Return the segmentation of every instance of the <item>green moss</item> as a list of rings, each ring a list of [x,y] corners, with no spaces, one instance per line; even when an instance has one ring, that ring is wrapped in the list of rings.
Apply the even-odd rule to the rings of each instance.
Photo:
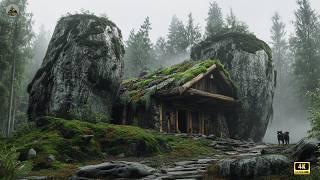
[[[41,120],[48,123],[40,129],[35,129],[24,134],[18,134],[12,138],[5,141],[1,140],[2,143],[17,147],[18,151],[26,155],[29,149],[34,148],[37,152],[37,157],[33,161],[35,169],[48,168],[52,166],[46,164],[47,157],[51,154],[55,156],[58,162],[66,162],[66,159],[71,159],[76,162],[80,162],[102,158],[104,152],[108,155],[115,155],[123,153],[127,156],[146,156],[159,153],[160,151],[160,145],[156,136],[149,132],[138,127],[130,126],[115,125],[103,123],[99,123],[95,124],[76,120],[67,120],[56,118],[46,117]],[[95,135],[89,142],[83,138],[83,135]]]
[[[150,97],[158,91],[173,88],[182,85],[202,73],[205,73],[209,67],[210,67],[214,64],[225,73],[226,76],[229,77],[228,73],[220,62],[216,60],[207,60],[205,61],[186,61],[182,63],[163,69],[161,69],[155,72],[138,79],[136,78],[128,80],[123,81],[122,86],[126,91],[122,94],[121,98],[124,103],[128,104],[141,105],[145,105],[147,106],[150,101]]]
[[[231,39],[235,44],[237,48],[250,53],[255,53],[260,50],[264,50],[267,54],[270,62],[272,59],[272,52],[269,46],[263,41],[257,38],[255,35],[251,34],[247,34],[235,32],[230,32],[232,33],[227,33],[219,34],[214,36],[208,37],[205,41],[201,42],[198,46],[194,47],[191,53],[191,58],[194,59],[198,59],[200,56],[201,49],[203,49],[203,47],[207,47],[213,43],[223,40]]]
[[[95,164],[109,157],[113,160],[114,156],[123,153],[127,156],[148,156],[147,159],[151,158],[160,165],[162,162],[166,162],[189,159],[208,156],[213,154],[214,150],[207,145],[211,142],[205,139],[195,140],[187,138],[182,138],[170,135],[164,135],[155,131],[142,129],[134,126],[118,125],[103,123],[94,124],[77,120],[67,120],[49,117],[46,117],[41,120],[44,124],[41,128],[25,131],[16,135],[9,139],[0,139],[0,145],[16,146],[18,151],[23,155],[27,153],[30,148],[34,148],[37,152],[36,158],[32,159],[34,170],[30,175],[47,175],[50,177],[66,177],[74,173],[77,167],[86,164]],[[56,162],[49,164],[47,159],[52,153],[56,158]],[[89,142],[84,140],[82,135],[95,135]],[[72,164],[67,164],[66,159],[71,159],[75,162]],[[102,154],[106,153],[107,157]]]

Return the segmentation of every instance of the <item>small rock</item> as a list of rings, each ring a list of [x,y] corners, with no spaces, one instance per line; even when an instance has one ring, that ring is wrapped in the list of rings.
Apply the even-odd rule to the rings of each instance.
[[[183,166],[187,165],[192,164],[196,161],[179,161],[181,162],[176,162],[175,165],[178,166]]]
[[[31,159],[36,157],[37,153],[32,147],[30,150],[29,148],[28,155],[28,159]]]
[[[31,177],[27,177],[24,179],[29,180],[46,180],[49,178],[46,176],[29,176]]]
[[[229,155],[237,155],[239,153],[235,152],[229,152],[231,151],[227,152],[224,152],[224,154]]]
[[[216,138],[216,136],[212,134],[210,135],[209,136],[208,134],[207,139],[210,139],[215,140]]]
[[[49,163],[52,163],[56,160],[54,155],[50,154],[52,155],[49,155],[47,159]]]
[[[82,135],[81,137],[83,141],[87,142],[91,142],[89,141],[95,136],[93,135]]]
[[[119,158],[124,158],[125,156],[125,154],[123,153],[119,154],[116,156]]]
[[[161,169],[160,172],[164,174],[167,174],[167,170],[163,169]]]

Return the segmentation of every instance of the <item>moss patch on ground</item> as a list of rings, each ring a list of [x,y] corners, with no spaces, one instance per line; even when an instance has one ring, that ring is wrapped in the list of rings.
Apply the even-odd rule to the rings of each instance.
[[[161,69],[155,72],[140,78],[137,78],[126,80],[122,83],[122,86],[125,91],[121,97],[123,103],[128,104],[132,104],[145,105],[149,98],[158,91],[163,90],[167,90],[176,87],[180,86],[189,81],[200,74],[207,72],[207,69],[216,63],[218,69],[223,71],[226,76],[231,81],[229,77],[229,73],[225,70],[222,64],[217,60],[207,60],[205,61],[186,61],[182,63],[163,69]]]
[[[65,163],[69,161],[76,162],[81,162],[89,160],[104,158],[106,156],[110,156],[117,155],[122,153],[126,156],[146,156],[159,153],[161,148],[160,145],[161,142],[151,133],[138,127],[130,126],[114,125],[102,123],[95,124],[74,120],[66,120],[57,118],[45,117],[41,120],[41,124],[45,124],[40,128],[36,128],[28,132],[20,133],[11,138],[6,140],[7,144],[11,146],[15,146],[20,153],[21,159],[26,159],[28,150],[32,148],[36,150],[37,154],[37,158],[33,159],[34,169],[58,166],[61,164],[48,164],[47,159],[49,155],[54,155],[58,162]]]
[[[7,146],[15,146],[20,154],[20,159],[26,160],[28,151],[32,148],[36,150],[37,156],[30,160],[33,164],[33,170],[30,175],[43,175],[51,177],[67,177],[73,174],[79,166],[101,163],[107,161],[120,159],[125,160],[130,160],[130,158],[149,159],[155,163],[154,166],[181,159],[192,158],[214,154],[213,149],[208,146],[209,142],[205,140],[195,140],[188,138],[183,138],[172,135],[165,135],[155,131],[142,129],[134,126],[117,125],[102,123],[95,124],[76,120],[67,120],[50,117],[44,117],[39,120],[41,127],[18,133],[14,137],[7,139],[0,139],[0,145]],[[48,162],[49,155],[54,155],[57,160],[52,163]],[[94,135],[90,141],[84,138],[89,135]],[[119,154],[124,154],[125,157],[120,157]]]

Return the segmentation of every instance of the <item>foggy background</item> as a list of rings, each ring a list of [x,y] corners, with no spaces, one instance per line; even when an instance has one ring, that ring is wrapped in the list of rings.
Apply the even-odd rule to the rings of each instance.
[[[138,29],[143,22],[146,16],[149,16],[152,24],[151,36],[152,42],[162,35],[167,34],[169,25],[173,14],[185,21],[189,12],[193,14],[195,21],[199,23],[204,32],[205,20],[207,16],[210,0],[66,0],[29,0],[29,10],[33,13],[36,29],[42,24],[52,32],[59,17],[68,12],[72,13],[81,9],[88,10],[97,14],[105,14],[121,28],[125,40],[128,38],[129,33],[132,28]],[[248,24],[251,31],[255,33],[257,37],[267,42],[270,42],[270,28],[272,24],[271,19],[276,10],[285,22],[289,35],[293,30],[293,26],[291,22],[295,19],[293,13],[296,8],[296,0],[215,0],[221,8],[224,15],[228,14],[231,7],[237,17]],[[312,7],[320,12],[320,0],[310,0]]]
[[[157,0],[159,1],[150,0],[70,0],[66,1],[60,0],[51,1],[47,0],[31,0],[29,3],[29,11],[33,13],[34,29],[37,33],[41,25],[44,25],[46,29],[52,33],[56,23],[59,18],[68,12],[72,13],[81,11],[81,9],[90,11],[98,15],[105,14],[120,27],[125,40],[127,40],[131,29],[138,30],[143,21],[149,15],[152,29],[150,35],[153,44],[159,37],[167,34],[169,25],[173,15],[175,15],[185,22],[187,19],[187,13],[192,13],[196,23],[199,23],[202,33],[204,31],[210,0]],[[294,32],[293,22],[294,18],[294,11],[297,9],[296,0],[287,0],[283,1],[275,0],[215,0],[222,9],[224,16],[229,13],[231,8],[236,16],[242,21],[246,22],[249,26],[249,30],[254,33],[259,38],[269,43],[271,39],[270,27],[272,26],[271,18],[277,10],[286,26],[287,36]],[[277,143],[276,135],[276,131],[281,130],[290,132],[290,139],[292,143],[297,141],[307,135],[307,131],[310,127],[309,121],[307,120],[306,107],[304,103],[299,101],[295,91],[290,89],[285,97],[279,97],[275,94],[274,119],[269,124],[264,140],[266,142]],[[312,7],[320,12],[320,0],[310,0]],[[281,102],[279,107],[279,100]]]

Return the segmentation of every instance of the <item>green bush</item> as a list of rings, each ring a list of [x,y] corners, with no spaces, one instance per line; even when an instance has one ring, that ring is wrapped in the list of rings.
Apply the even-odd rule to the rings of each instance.
[[[14,180],[18,178],[22,177],[26,175],[31,171],[32,167],[31,163],[26,161],[25,162],[21,162],[17,160],[19,156],[19,153],[17,152],[15,147],[12,147],[10,148],[6,146],[5,147],[0,149],[0,179],[7,180]]]

